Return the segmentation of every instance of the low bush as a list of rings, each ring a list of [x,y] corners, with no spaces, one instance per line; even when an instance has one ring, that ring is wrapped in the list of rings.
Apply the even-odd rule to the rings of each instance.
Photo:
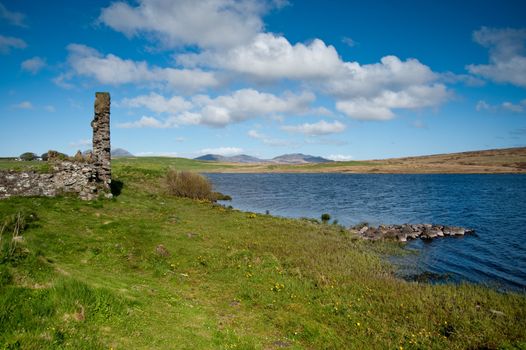
[[[166,183],[170,194],[180,197],[185,197],[193,199],[216,201],[216,195],[212,190],[212,184],[207,178],[197,173],[185,171],[179,171],[172,169],[168,171],[166,178]]]
[[[29,152],[25,152],[19,156],[20,159],[24,161],[30,161],[38,159],[38,157],[35,153]]]

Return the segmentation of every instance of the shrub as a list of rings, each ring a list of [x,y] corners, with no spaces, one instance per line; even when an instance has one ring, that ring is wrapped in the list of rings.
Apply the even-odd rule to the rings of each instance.
[[[57,161],[55,160],[61,161],[68,160],[69,156],[65,154],[57,151],[51,150],[50,149],[47,153],[47,160],[50,161]]]
[[[321,215],[321,219],[323,223],[327,223],[330,219],[331,218],[329,214],[327,213],[325,213]]]
[[[24,161],[30,161],[35,160],[39,157],[34,153],[30,152],[24,152],[26,153],[21,154],[19,158]]]
[[[169,193],[179,197],[185,197],[195,199],[215,201],[215,195],[212,191],[212,185],[206,177],[196,173],[185,171],[176,171],[174,168],[168,171],[166,177],[166,181]]]

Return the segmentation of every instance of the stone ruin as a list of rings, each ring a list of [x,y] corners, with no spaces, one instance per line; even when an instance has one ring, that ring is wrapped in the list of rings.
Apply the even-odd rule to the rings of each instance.
[[[0,200],[13,196],[44,196],[51,197],[66,193],[74,193],[84,200],[92,200],[103,196],[111,199],[111,155],[110,132],[110,95],[106,92],[97,92],[95,97],[94,118],[91,124],[93,131],[93,149],[91,154],[85,157],[78,153],[73,160],[61,160],[52,156],[47,160],[51,165],[49,172],[27,171],[0,171]]]

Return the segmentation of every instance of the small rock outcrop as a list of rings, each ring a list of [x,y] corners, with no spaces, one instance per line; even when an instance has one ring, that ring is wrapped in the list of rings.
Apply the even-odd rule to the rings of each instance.
[[[419,239],[430,240],[435,238],[444,237],[464,236],[466,234],[473,234],[475,231],[471,229],[454,226],[449,226],[426,224],[405,224],[401,225],[381,225],[376,227],[365,225],[358,225],[350,228],[350,231],[363,238],[371,240],[388,239],[397,240],[401,242],[405,242],[412,239]]]

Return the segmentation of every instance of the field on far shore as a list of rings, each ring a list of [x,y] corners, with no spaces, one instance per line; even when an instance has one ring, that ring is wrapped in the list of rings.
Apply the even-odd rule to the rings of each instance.
[[[123,166],[138,166],[142,168],[154,167],[162,164],[186,170],[193,170],[201,172],[246,173],[384,173],[390,174],[443,173],[465,173],[469,174],[482,173],[526,173],[526,147],[522,148],[515,148],[444,154],[426,156],[372,160],[290,165],[291,164],[273,164],[265,163],[255,164],[225,163],[190,160],[181,158],[118,158],[113,161],[117,164]]]
[[[250,164],[244,163],[226,163],[179,158],[163,157],[119,157],[112,160],[114,165],[120,167],[132,167],[146,170],[174,168],[204,173],[355,173],[416,174],[456,174],[526,173],[526,147],[518,148],[500,149],[424,156],[373,160],[300,164],[283,164],[261,163]],[[40,161],[23,162],[10,159],[0,158],[0,170],[12,169],[17,170],[49,171],[49,163]]]

